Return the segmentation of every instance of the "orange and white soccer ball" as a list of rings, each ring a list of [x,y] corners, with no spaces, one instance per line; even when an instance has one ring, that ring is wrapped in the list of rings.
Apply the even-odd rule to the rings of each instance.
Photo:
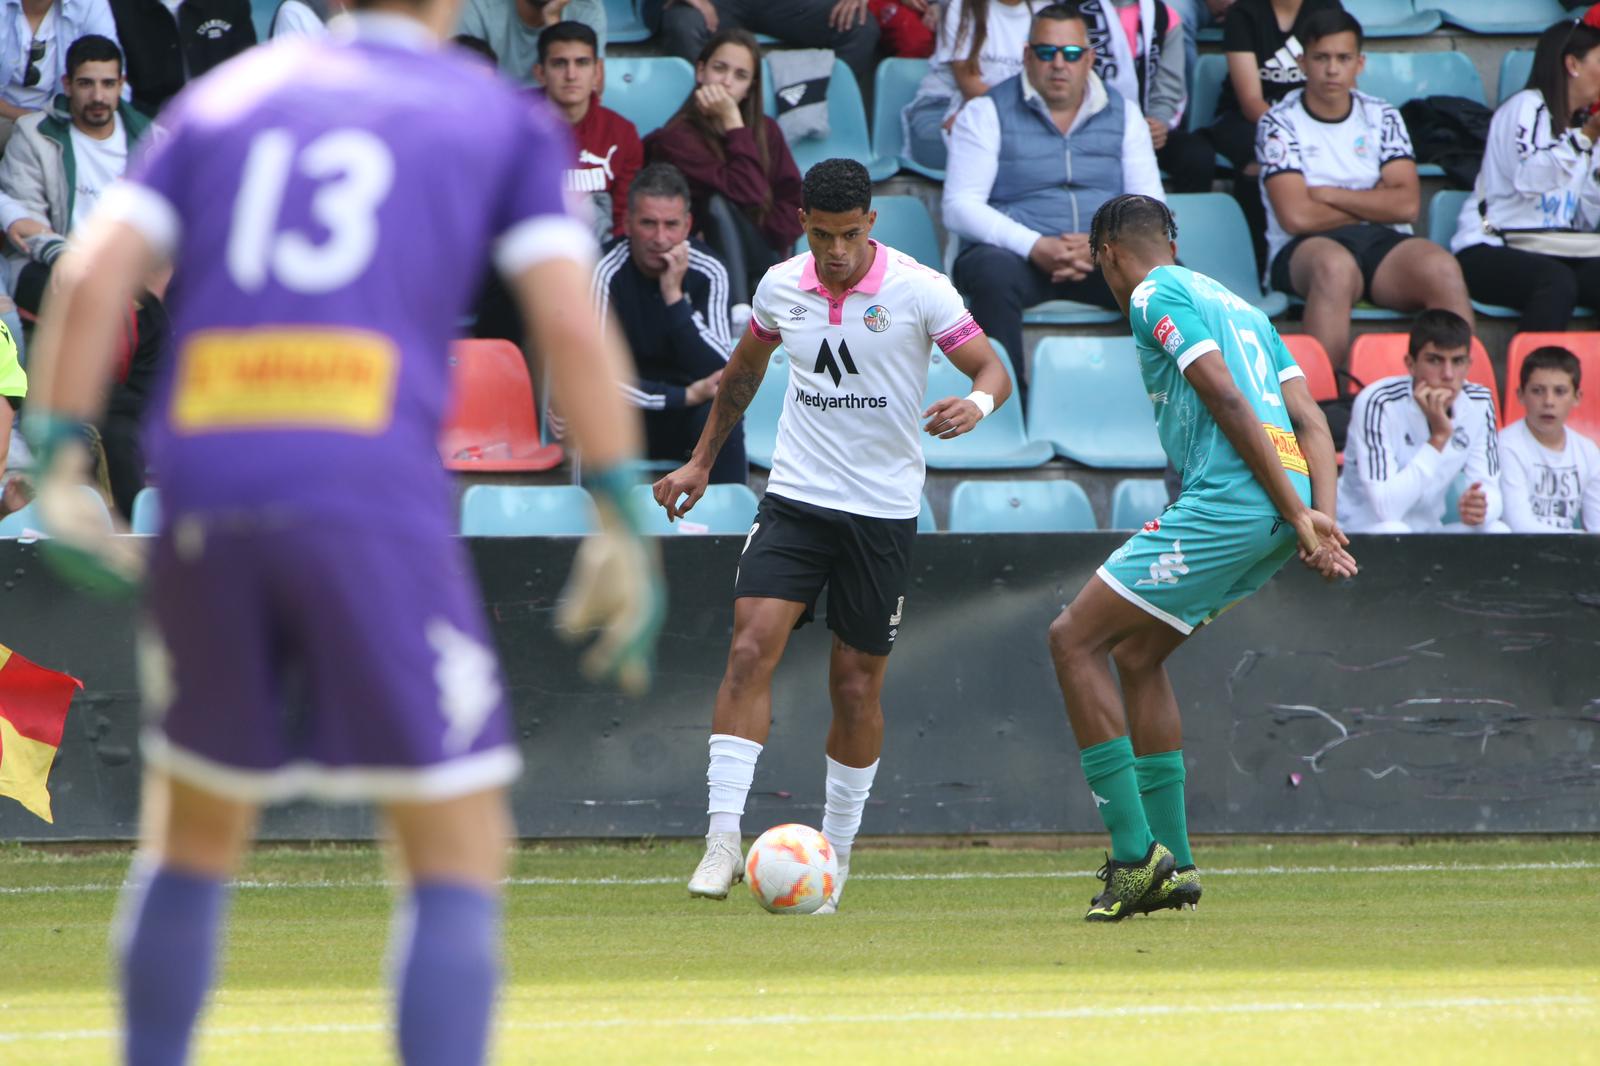
[[[798,824],[785,824],[771,828],[760,836],[750,848],[746,860],[746,880],[757,900],[767,911],[780,914],[810,914],[819,909],[832,893],[838,880],[837,858],[833,848],[824,835],[816,829]]]

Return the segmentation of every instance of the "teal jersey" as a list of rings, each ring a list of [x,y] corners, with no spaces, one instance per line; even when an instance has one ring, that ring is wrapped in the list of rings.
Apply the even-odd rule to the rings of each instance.
[[[1171,462],[1182,474],[1182,500],[1193,506],[1245,513],[1277,514],[1272,501],[1183,374],[1195,360],[1213,351],[1221,354],[1239,390],[1249,402],[1275,446],[1292,485],[1304,501],[1310,502],[1309,468],[1297,442],[1281,392],[1281,383],[1303,374],[1266,315],[1210,277],[1179,266],[1164,266],[1154,269],[1132,293],[1129,316],[1144,382],[1154,407],[1160,439]]]

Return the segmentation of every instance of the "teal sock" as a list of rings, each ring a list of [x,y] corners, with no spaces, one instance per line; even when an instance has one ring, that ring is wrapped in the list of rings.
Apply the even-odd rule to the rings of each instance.
[[[1172,851],[1178,868],[1194,865],[1187,830],[1184,795],[1185,769],[1181,750],[1141,756],[1136,759],[1135,766],[1139,792],[1148,823],[1156,840]]]
[[[1111,857],[1118,862],[1138,862],[1144,858],[1153,839],[1140,798],[1133,750],[1129,739],[1125,736],[1081,750],[1080,756],[1081,765],[1090,786],[1097,811],[1111,836]]]

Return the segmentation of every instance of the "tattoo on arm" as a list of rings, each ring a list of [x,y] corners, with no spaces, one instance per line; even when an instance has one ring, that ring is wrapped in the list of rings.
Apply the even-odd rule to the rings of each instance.
[[[708,443],[713,457],[719,454],[733,428],[741,419],[759,388],[764,375],[761,371],[737,360],[730,362],[719,385],[708,426]]]

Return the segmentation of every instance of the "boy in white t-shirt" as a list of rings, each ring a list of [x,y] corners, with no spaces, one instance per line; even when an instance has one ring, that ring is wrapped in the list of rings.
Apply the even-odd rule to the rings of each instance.
[[[1525,417],[1500,431],[1503,517],[1513,532],[1534,533],[1600,531],[1600,445],[1565,425],[1581,396],[1581,363],[1571,351],[1558,346],[1545,346],[1530,353],[1521,366],[1518,396],[1526,410]]]

